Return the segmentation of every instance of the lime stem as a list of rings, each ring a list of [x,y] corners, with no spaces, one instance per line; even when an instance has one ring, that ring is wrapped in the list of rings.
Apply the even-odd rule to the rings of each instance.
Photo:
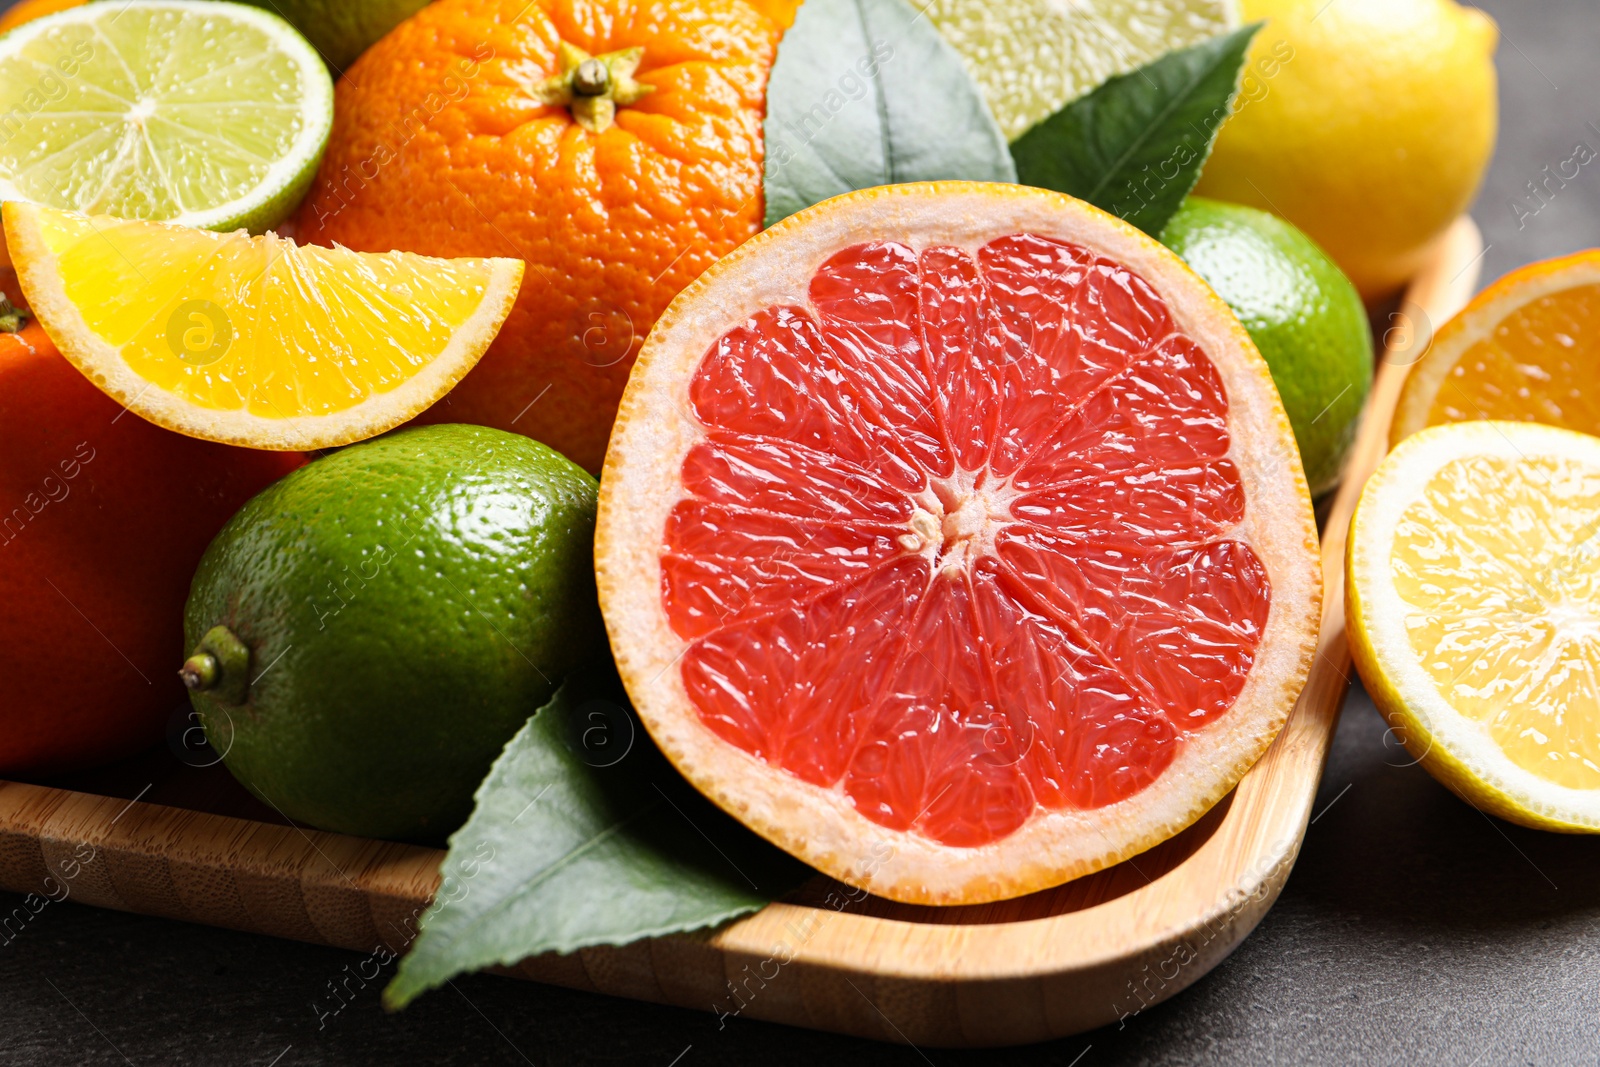
[[[179,672],[180,677],[188,690],[205,690],[213,688],[216,684],[221,672],[220,665],[215,657],[208,653],[201,652],[188,657]]]
[[[233,705],[245,704],[250,684],[250,650],[228,627],[218,625],[206,632],[179,671],[180,677],[192,695],[204,693],[218,702]]]

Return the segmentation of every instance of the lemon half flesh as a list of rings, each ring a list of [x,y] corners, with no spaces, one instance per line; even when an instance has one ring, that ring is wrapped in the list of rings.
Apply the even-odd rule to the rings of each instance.
[[[1572,832],[1600,832],[1600,438],[1532,423],[1481,421],[1438,426],[1410,436],[1394,450],[1368,482],[1353,518],[1347,556],[1347,620],[1352,652],[1366,686],[1402,743],[1434,776],[1478,809],[1524,825]]]

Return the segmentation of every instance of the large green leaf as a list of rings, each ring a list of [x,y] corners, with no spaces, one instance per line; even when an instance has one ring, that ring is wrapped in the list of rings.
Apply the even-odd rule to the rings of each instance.
[[[383,997],[392,1010],[461,973],[549,951],[565,952],[709,926],[758,909],[814,873],[747,830],[697,794],[656,750],[609,673],[604,685],[568,683],[512,738],[477,792],[475,813],[451,839],[439,892],[421,921],[419,935]]]
[[[806,0],[781,43],[767,88],[765,187],[767,226],[828,197],[871,186],[934,179],[1017,180],[1002,134],[958,56],[927,20],[903,0]]]
[[[1075,195],[1158,237],[1164,225],[1196,183],[1219,128],[1230,115],[1247,46],[1261,24],[1256,23],[1166,55],[1126,75],[1115,77],[1029,130],[1010,147],[1021,182]]]

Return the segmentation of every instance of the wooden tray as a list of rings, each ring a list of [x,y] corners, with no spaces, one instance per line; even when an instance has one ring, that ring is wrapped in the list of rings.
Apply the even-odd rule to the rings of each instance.
[[[1185,833],[1116,867],[1042,893],[992,905],[937,909],[868,899],[840,907],[834,884],[820,876],[793,898],[707,935],[670,937],[526,960],[509,973],[590,991],[919,1045],[962,1046],[1021,1044],[1074,1033],[1130,1017],[1192,984],[1229,954],[1272,906],[1296,858],[1350,676],[1342,593],[1344,536],[1359,488],[1386,450],[1390,417],[1405,375],[1436,325],[1457,311],[1474,290],[1482,240],[1469,218],[1453,226],[1434,261],[1412,284],[1400,309],[1380,324],[1385,344],[1367,413],[1345,480],[1326,519],[1323,552],[1326,598],[1319,654],[1304,693],[1280,736],[1232,794]],[[0,782],[0,888],[368,952],[402,952],[438,882],[439,851],[298,829],[239,790],[221,767],[198,770],[162,751],[60,787]]]

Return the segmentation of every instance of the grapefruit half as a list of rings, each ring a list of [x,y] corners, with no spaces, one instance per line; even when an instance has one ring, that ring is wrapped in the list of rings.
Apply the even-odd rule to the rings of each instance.
[[[617,663],[642,720],[673,764],[712,800],[781,847],[837,879],[899,901],[946,904],[992,901],[1048,887],[1117,862],[1182,830],[1226,794],[1276,735],[1303,685],[1315,650],[1322,590],[1315,527],[1291,429],[1265,364],[1228,308],[1170,252],[1135,229],[1069,196],[1015,186],[940,181],[860,190],[802,211],[723,258],[677,298],[649,336],[630,379],[604,465],[596,545],[599,593]]]

